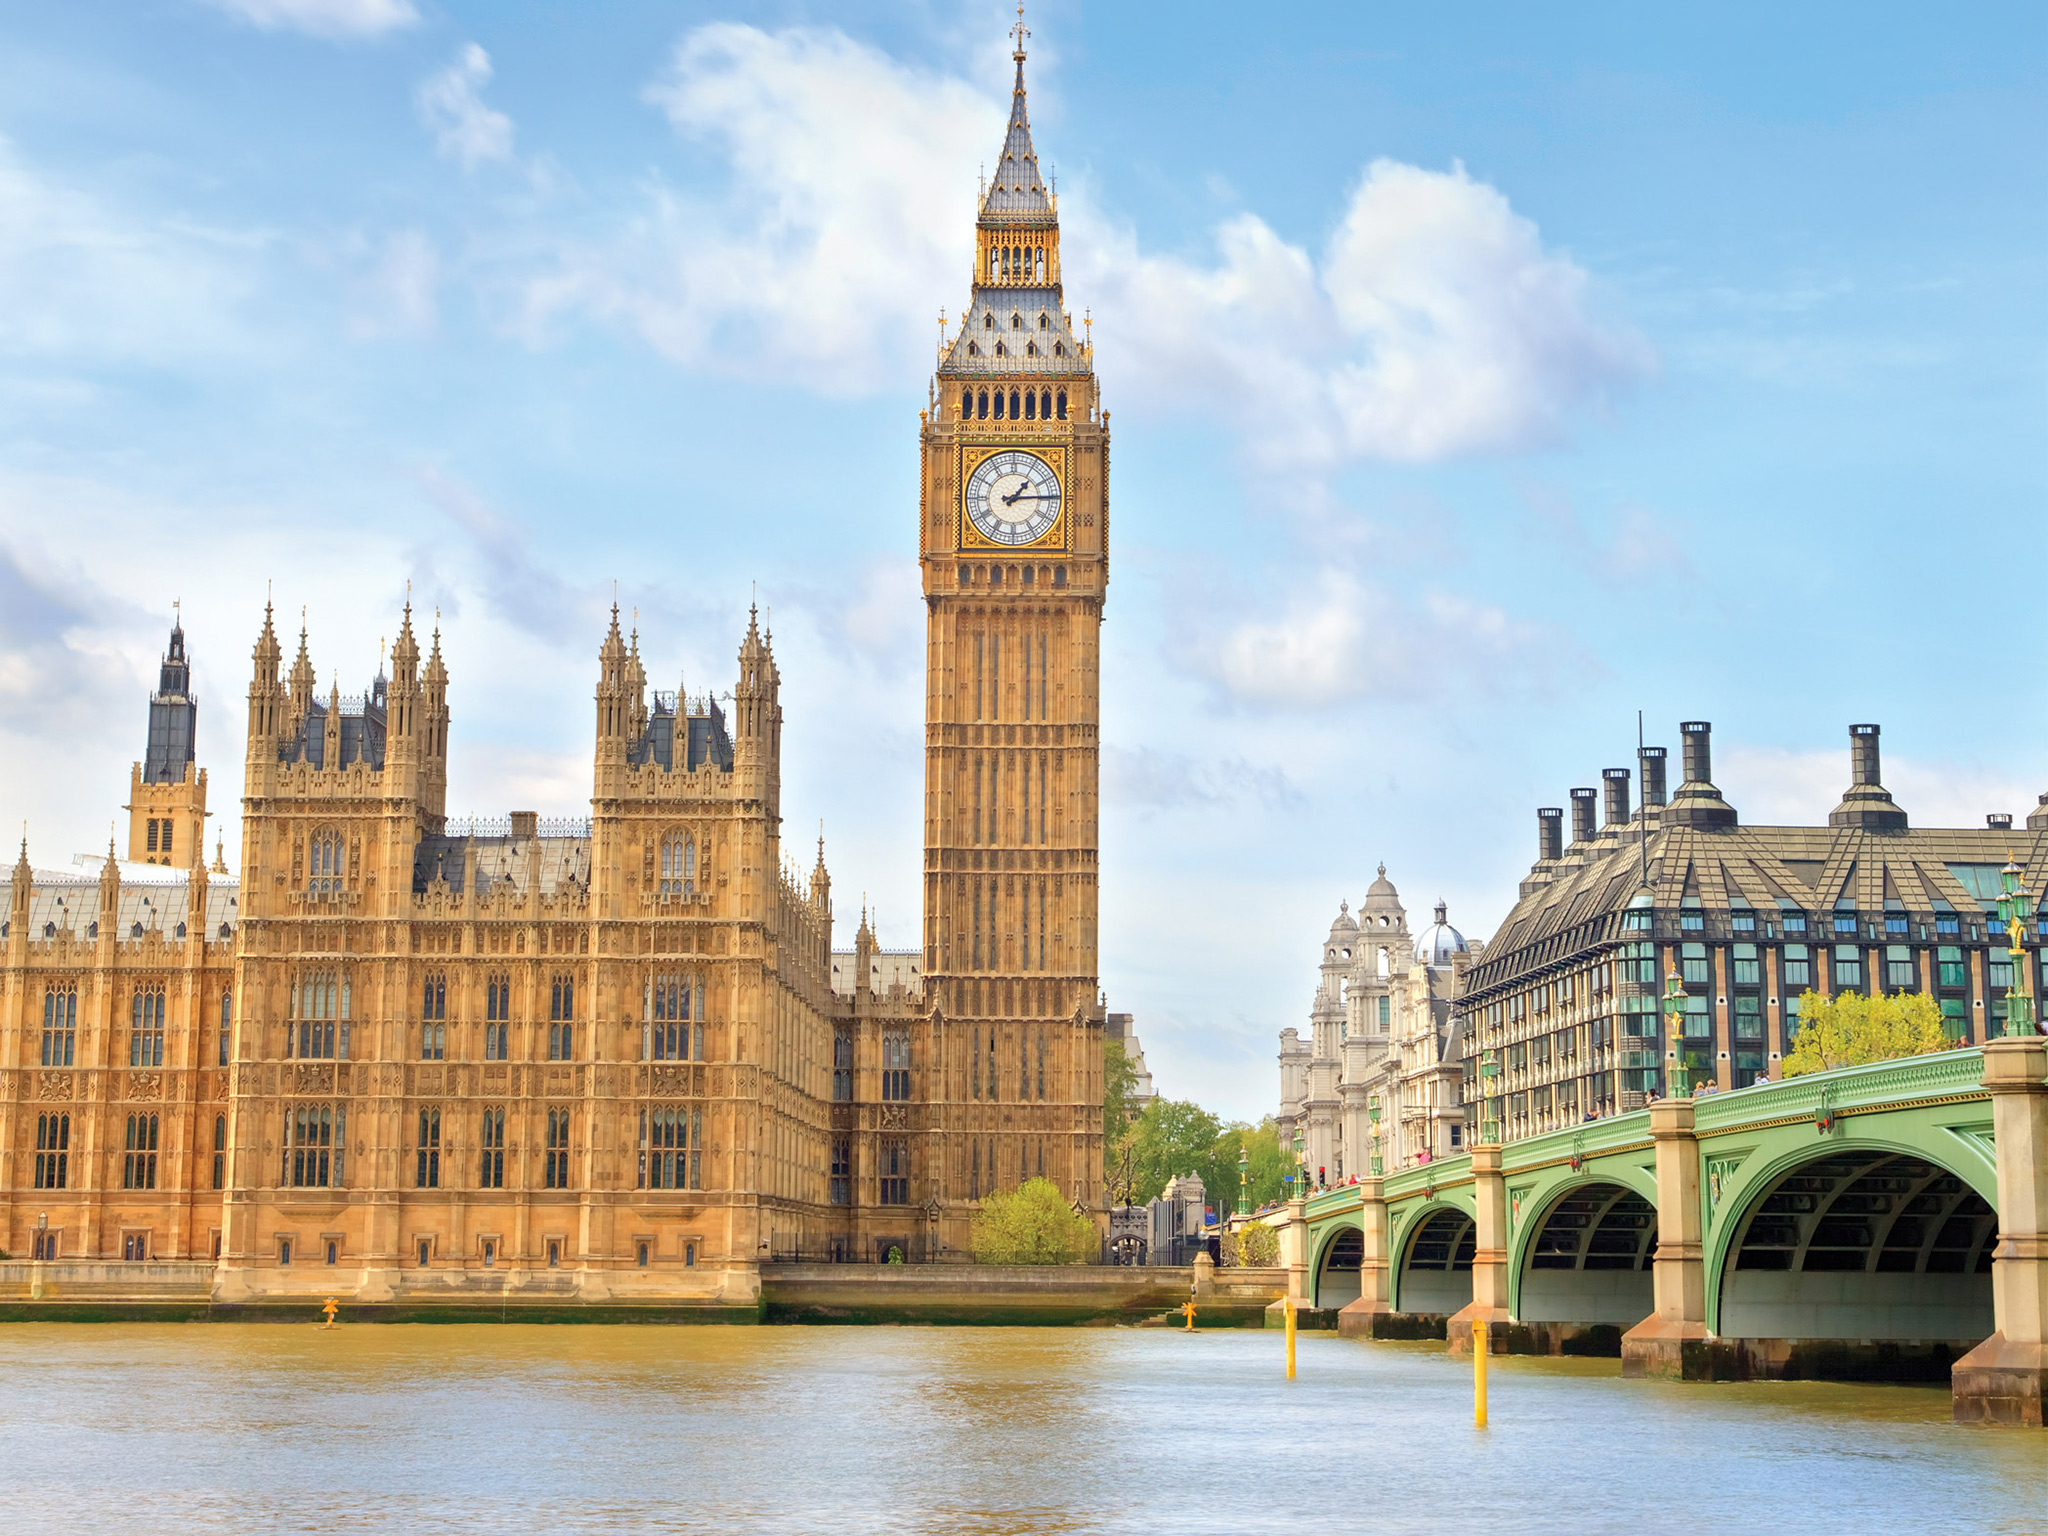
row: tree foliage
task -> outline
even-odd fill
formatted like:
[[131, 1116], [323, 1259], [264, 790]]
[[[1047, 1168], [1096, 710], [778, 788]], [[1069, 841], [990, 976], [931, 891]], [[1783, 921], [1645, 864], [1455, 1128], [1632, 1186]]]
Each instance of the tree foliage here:
[[1950, 1049], [1951, 1045], [1935, 1001], [1925, 995], [1903, 993], [1874, 997], [1848, 991], [1826, 999], [1808, 990], [1799, 1001], [1800, 1024], [1790, 1052], [1783, 1058], [1782, 1073], [1787, 1077]]
[[1279, 1247], [1279, 1235], [1276, 1230], [1261, 1221], [1252, 1221], [1243, 1226], [1225, 1247], [1235, 1265], [1245, 1267], [1272, 1267], [1278, 1263]]
[[1254, 1127], [1240, 1122], [1225, 1122], [1195, 1103], [1161, 1098], [1153, 1101], [1131, 1122], [1128, 1133], [1135, 1203], [1142, 1204], [1160, 1195], [1170, 1178], [1191, 1173], [1201, 1178], [1207, 1200], [1222, 1218], [1237, 1209], [1240, 1188], [1240, 1156], [1248, 1156], [1248, 1166], [1243, 1170], [1252, 1210], [1281, 1197], [1283, 1177], [1294, 1169], [1292, 1155], [1280, 1147], [1274, 1121], [1270, 1117]]
[[1016, 1189], [994, 1193], [984, 1199], [972, 1222], [971, 1249], [978, 1264], [1075, 1264], [1095, 1259], [1099, 1246], [1098, 1230], [1091, 1219], [1074, 1211], [1049, 1179], [1033, 1178]]
[[1120, 1160], [1124, 1137], [1136, 1113], [1131, 1097], [1138, 1080], [1137, 1068], [1119, 1040], [1106, 1040], [1104, 1067], [1104, 1155], [1106, 1172], [1114, 1172]]

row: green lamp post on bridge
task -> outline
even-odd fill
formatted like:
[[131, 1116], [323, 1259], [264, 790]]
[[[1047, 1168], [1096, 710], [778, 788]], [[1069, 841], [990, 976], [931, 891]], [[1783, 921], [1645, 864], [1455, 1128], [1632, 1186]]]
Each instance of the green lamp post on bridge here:
[[1381, 1106], [1379, 1094], [1374, 1093], [1369, 1097], [1368, 1112], [1372, 1128], [1372, 1152], [1370, 1164], [1371, 1172], [1374, 1177], [1383, 1176], [1384, 1170], [1381, 1139]]
[[1667, 975], [1663, 1004], [1664, 1015], [1671, 1043], [1671, 1063], [1667, 1080], [1667, 1091], [1673, 1097], [1687, 1097], [1691, 1091], [1690, 1072], [1685, 1058], [1683, 1038], [1685, 994], [1682, 975], [1675, 966]]
[[1305, 1133], [1297, 1122], [1293, 1145], [1297, 1168], [1295, 1179], [1295, 1198], [1306, 1199], [1308, 1192], [1306, 1173], [1306, 1148]]
[[1237, 1208], [1237, 1216], [1244, 1217], [1250, 1214], [1248, 1183], [1248, 1144], [1241, 1141], [1241, 1148], [1239, 1164], [1240, 1172], [1240, 1192]]
[[2014, 979], [2007, 996], [2006, 1033], [2011, 1036], [2030, 1036], [2036, 1033], [2029, 961], [2024, 946], [2026, 925], [2031, 914], [2030, 897], [2024, 886], [2021, 869], [2010, 859], [2000, 872], [2001, 890], [1997, 905], [1999, 917], [2007, 932]]
[[1499, 1145], [1501, 1137], [1501, 1122], [1492, 1112], [1493, 1106], [1498, 1103], [1498, 1081], [1501, 1070], [1496, 1049], [1489, 1047], [1482, 1054], [1479, 1069], [1481, 1083], [1482, 1113], [1480, 1124], [1481, 1144]]

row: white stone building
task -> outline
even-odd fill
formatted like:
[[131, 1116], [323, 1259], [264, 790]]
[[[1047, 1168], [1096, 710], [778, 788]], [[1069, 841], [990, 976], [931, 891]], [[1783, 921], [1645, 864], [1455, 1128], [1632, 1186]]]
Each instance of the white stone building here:
[[1373, 1172], [1375, 1154], [1384, 1173], [1450, 1154], [1463, 1146], [1463, 1112], [1460, 1094], [1462, 1027], [1451, 1006], [1462, 973], [1484, 950], [1449, 925], [1441, 901], [1428, 928], [1411, 935], [1402, 903], [1382, 864], [1356, 917], [1344, 902], [1326, 940], [1307, 1038], [1291, 1026], [1280, 1035], [1281, 1103], [1277, 1120], [1283, 1150], [1302, 1129], [1310, 1181], [1332, 1183]]

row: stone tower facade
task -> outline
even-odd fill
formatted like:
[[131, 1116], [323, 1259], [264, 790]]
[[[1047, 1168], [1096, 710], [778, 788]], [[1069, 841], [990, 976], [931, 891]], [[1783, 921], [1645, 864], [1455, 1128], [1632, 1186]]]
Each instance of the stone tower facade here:
[[1102, 1024], [1097, 962], [1100, 631], [1107, 576], [1108, 434], [1089, 347], [1065, 311], [1056, 198], [1041, 173], [1028, 122], [1020, 25], [1012, 106], [1001, 154], [980, 199], [971, 298], [957, 331], [943, 344], [929, 408], [921, 418], [920, 557], [928, 613], [923, 957], [932, 1046], [931, 1111], [950, 1127], [945, 1166], [926, 1170], [949, 1236], [963, 1238], [970, 1200], [1042, 1172], [1082, 1205], [1100, 1204]]
[[151, 696], [145, 757], [132, 766], [128, 811], [130, 818], [128, 861], [186, 870], [204, 864], [203, 840], [207, 792], [206, 773], [196, 765], [197, 704], [192, 692], [184, 631], [181, 622], [175, 622], [161, 664], [158, 690]]

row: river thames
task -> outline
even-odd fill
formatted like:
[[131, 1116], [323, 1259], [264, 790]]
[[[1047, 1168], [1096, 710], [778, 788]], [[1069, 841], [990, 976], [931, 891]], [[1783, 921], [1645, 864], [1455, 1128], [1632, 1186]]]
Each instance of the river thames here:
[[1297, 1381], [1284, 1381], [1281, 1337], [1249, 1331], [454, 1326], [25, 1325], [0, 1330], [0, 1492], [14, 1531], [101, 1531], [178, 1523], [216, 1532], [514, 1531], [1013, 1532], [1301, 1531], [1730, 1532], [2048, 1531], [2048, 1436], [1951, 1426], [1946, 1390], [1805, 1384], [1675, 1385], [1621, 1381], [1616, 1361], [1496, 1360], [1488, 1430], [1471, 1427], [1470, 1370], [1431, 1345], [1369, 1345], [1305, 1335]]

